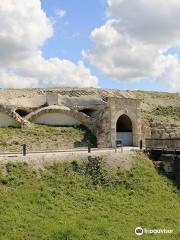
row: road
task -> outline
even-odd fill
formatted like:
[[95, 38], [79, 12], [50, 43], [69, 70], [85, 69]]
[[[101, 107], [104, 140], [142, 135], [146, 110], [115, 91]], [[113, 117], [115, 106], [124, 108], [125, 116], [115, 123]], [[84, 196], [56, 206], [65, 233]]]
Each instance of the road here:
[[4, 172], [6, 173], [6, 164], [10, 162], [17, 163], [21, 162], [26, 163], [32, 167], [36, 169], [40, 169], [38, 168], [44, 169], [46, 166], [56, 162], [56, 163], [61, 162], [65, 162], [69, 161], [70, 162], [76, 160], [81, 160], [83, 161], [88, 160], [89, 155], [90, 156], [95, 157], [102, 157], [103, 160], [108, 164], [109, 168], [115, 168], [122, 167], [128, 170], [129, 169], [131, 168], [135, 151], [139, 151], [139, 148], [133, 147], [123, 147], [123, 153], [119, 147], [115, 153], [115, 149], [92, 149], [91, 153], [88, 153], [87, 148], [85, 149], [70, 149], [65, 151], [41, 152], [33, 152], [27, 153], [26, 157], [25, 155], [24, 157], [22, 153], [0, 153], [0, 164]]
[[[21, 157], [34, 156], [38, 155], [39, 156], [50, 155], [54, 154], [62, 156], [64, 155], [79, 154], [88, 154], [88, 151], [87, 148], [79, 148], [77, 149], [70, 149], [62, 150], [44, 151], [38, 151], [26, 152], [26, 156], [23, 156], [23, 153], [13, 152], [6, 152], [0, 153], [0, 157]], [[107, 153], [111, 153], [115, 152], [115, 149], [113, 148], [104, 148], [100, 149], [96, 148], [92, 148], [90, 153], [89, 154], [96, 154], [96, 153], [100, 154]], [[116, 151], [119, 152], [124, 152], [137, 151], [140, 149], [137, 147], [124, 147], [121, 149], [122, 148], [117, 148]]]

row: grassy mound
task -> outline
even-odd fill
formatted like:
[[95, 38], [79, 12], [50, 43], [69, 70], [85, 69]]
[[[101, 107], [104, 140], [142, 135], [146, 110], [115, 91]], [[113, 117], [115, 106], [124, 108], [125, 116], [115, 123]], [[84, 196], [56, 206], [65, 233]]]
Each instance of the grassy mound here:
[[138, 97], [143, 98], [145, 96], [151, 96], [152, 98], [156, 98], [171, 99], [171, 100], [174, 99], [178, 100], [179, 102], [180, 98], [180, 94], [177, 92], [178, 93], [162, 92], [154, 91], [150, 91], [136, 90], [138, 91], [133, 91], [134, 94]]
[[82, 239], [89, 240], [113, 240], [138, 239], [134, 232], [135, 227], [140, 226], [148, 228], [162, 228], [173, 229], [174, 233], [169, 235], [144, 235], [140, 239], [172, 239], [176, 240], [180, 238], [180, 208], [179, 193], [169, 180], [157, 173], [152, 164], [145, 156], [137, 156], [134, 166], [130, 172], [119, 170], [113, 174], [109, 173], [99, 160], [93, 162], [83, 163], [74, 162], [63, 164], [55, 164], [42, 171], [33, 170], [25, 164], [8, 164], [6, 167], [7, 175], [1, 174], [0, 183], [0, 240], [63, 240], [78, 240]]
[[180, 112], [179, 108], [172, 106], [163, 106], [159, 105], [155, 107], [150, 111], [144, 111], [142, 116], [148, 119], [152, 119], [152, 118], [157, 121], [168, 122], [172, 123], [172, 120], [176, 122], [176, 123], [180, 123]]
[[164, 123], [165, 125], [167, 122], [173, 124], [175, 123], [179, 125], [180, 123], [180, 110], [179, 106], [180, 98], [180, 93], [157, 92], [145, 91], [134, 91], [134, 93], [137, 97], [142, 99], [142, 103], [141, 107], [142, 113], [142, 117], [147, 120], [152, 119], [155, 121]]
[[87, 140], [90, 139], [95, 144], [96, 139], [93, 135], [87, 128], [83, 126], [71, 127], [54, 127], [43, 125], [35, 125], [35, 123], [32, 127], [26, 130], [22, 130], [19, 128], [15, 128], [11, 127], [7, 128], [0, 128], [0, 152], [7, 151], [22, 151], [22, 144], [27, 144], [27, 149], [31, 151], [31, 150], [60, 149], [70, 148], [82, 146], [87, 146]]

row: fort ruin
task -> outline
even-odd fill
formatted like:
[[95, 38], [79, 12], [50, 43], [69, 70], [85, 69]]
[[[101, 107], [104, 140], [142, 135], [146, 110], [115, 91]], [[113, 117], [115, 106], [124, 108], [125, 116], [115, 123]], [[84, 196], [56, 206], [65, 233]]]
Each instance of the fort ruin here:
[[131, 92], [125, 91], [100, 89], [88, 88], [90, 89], [72, 88], [62, 88], [60, 89], [0, 89], [1, 93], [0, 102], [1, 106], [0, 113], [0, 127], [7, 127], [11, 126], [24, 128], [29, 127], [31, 123], [42, 124], [53, 126], [72, 126], [83, 125], [90, 129], [97, 138], [97, 147], [114, 147], [116, 140], [122, 140], [124, 145], [133, 146], [138, 146], [141, 138], [141, 110], [140, 108], [141, 100], [136, 98]]

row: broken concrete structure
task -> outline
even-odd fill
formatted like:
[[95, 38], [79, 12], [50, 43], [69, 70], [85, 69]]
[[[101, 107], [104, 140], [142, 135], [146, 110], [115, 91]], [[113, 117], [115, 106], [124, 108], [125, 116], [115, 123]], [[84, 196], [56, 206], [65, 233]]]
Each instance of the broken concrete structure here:
[[117, 140], [121, 140], [124, 145], [129, 145], [138, 146], [141, 138], [141, 107], [140, 109], [141, 100], [136, 98], [131, 92], [127, 91], [112, 90], [89, 88], [84, 89], [78, 88], [61, 88], [59, 89], [12, 89], [0, 90], [0, 102], [1, 106], [0, 115], [0, 127], [6, 127], [10, 126], [19, 127], [28, 127], [31, 123], [51, 125], [54, 126], [73, 126], [82, 124], [91, 130], [97, 138], [97, 145], [100, 147], [114, 147]]

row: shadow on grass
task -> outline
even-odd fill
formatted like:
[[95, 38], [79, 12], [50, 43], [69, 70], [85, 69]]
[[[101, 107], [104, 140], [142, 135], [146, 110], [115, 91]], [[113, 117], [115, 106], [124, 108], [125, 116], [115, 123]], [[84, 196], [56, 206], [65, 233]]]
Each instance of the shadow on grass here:
[[79, 236], [77, 228], [76, 230], [69, 228], [65, 228], [63, 229], [60, 231], [59, 231], [52, 236], [52, 240], [68, 240], [79, 239], [80, 235]]
[[164, 164], [163, 161], [157, 161], [157, 158], [155, 161], [152, 157], [151, 159], [153, 162], [159, 174], [166, 177], [172, 181], [174, 186], [179, 190], [180, 190], [180, 157], [177, 156], [174, 160], [173, 165], [172, 163], [173, 171], [174, 172], [167, 173], [164, 168]]
[[78, 125], [80, 126], [75, 126], [74, 128], [80, 131], [83, 131], [84, 133], [84, 137], [81, 142], [78, 141], [74, 143], [74, 146], [75, 148], [80, 147], [88, 147], [88, 143], [90, 140], [91, 146], [92, 147], [97, 147], [97, 140], [96, 136], [92, 133], [90, 129], [89, 130], [86, 126], [82, 125]]

